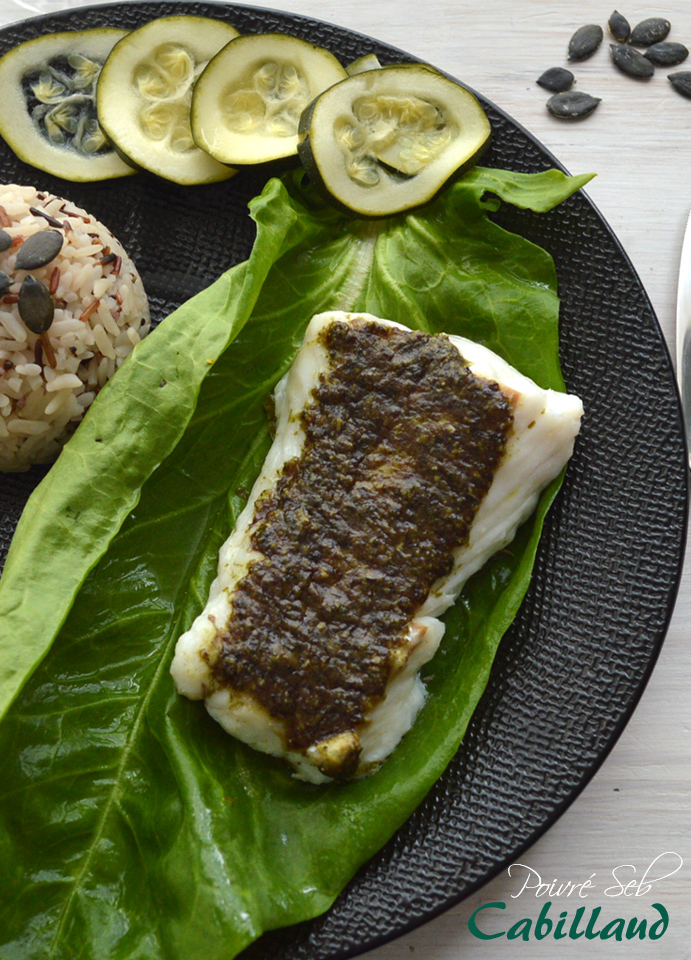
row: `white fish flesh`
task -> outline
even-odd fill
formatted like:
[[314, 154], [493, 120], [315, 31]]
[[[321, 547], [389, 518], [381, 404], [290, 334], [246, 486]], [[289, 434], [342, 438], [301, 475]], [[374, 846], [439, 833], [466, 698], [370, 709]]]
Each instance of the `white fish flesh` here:
[[[540, 388], [487, 348], [460, 337], [443, 338], [457, 350], [472, 375], [500, 396], [511, 417], [488, 487], [475, 507], [466, 537], [451, 550], [447, 566], [409, 614], [395, 643], [374, 663], [385, 670], [385, 685], [375, 697], [365, 698], [356, 722], [328, 725], [329, 704], [342, 696], [343, 675], [339, 673], [329, 690], [332, 660], [322, 658], [320, 717], [296, 735], [290, 711], [304, 709], [310, 695], [301, 685], [301, 671], [310, 669], [312, 647], [293, 643], [290, 637], [305, 629], [305, 617], [314, 620], [314, 644], [334, 643], [334, 659], [344, 658], [323, 611], [325, 603], [339, 608], [346, 623], [338, 579], [320, 593], [321, 612], [317, 618], [306, 599], [315, 583], [301, 585], [299, 616], [288, 600], [297, 587], [280, 582], [258, 543], [256, 535], [277, 492], [305, 453], [307, 436], [303, 414], [315, 404], [316, 390], [332, 368], [324, 336], [336, 323], [382, 332], [392, 328], [411, 334], [404, 326], [364, 314], [325, 313], [313, 317], [292, 367], [275, 389], [276, 430], [274, 442], [236, 527], [220, 551], [218, 570], [206, 607], [178, 641], [171, 671], [179, 692], [192, 699], [204, 699], [209, 712], [229, 733], [259, 750], [287, 760], [298, 778], [317, 783], [363, 775], [375, 769], [388, 757], [412, 725], [427, 695], [418, 671], [434, 656], [445, 630], [439, 617], [454, 603], [468, 578], [509, 542], [534, 509], [541, 491], [559, 474], [571, 455], [584, 408], [578, 397]], [[257, 635], [273, 657], [281, 678], [266, 683], [257, 673], [251, 683], [228, 680], [224, 657], [234, 655], [228, 639], [244, 616], [255, 617], [255, 647], [247, 646], [255, 658]], [[248, 609], [249, 572], [260, 562], [265, 566], [272, 597], [259, 598], [262, 617]], [[375, 622], [378, 614], [378, 570], [367, 568], [364, 582], [369, 585], [366, 615]], [[307, 554], [312, 547], [309, 523], [307, 541], [297, 536], [295, 549]], [[370, 654], [358, 645], [346, 655], [357, 668], [357, 658]], [[282, 602], [286, 612], [279, 631], [274, 617]], [[388, 461], [380, 456], [377, 468], [386, 480]], [[408, 530], [405, 535], [413, 544], [420, 531]], [[365, 490], [370, 480], [358, 481]], [[236, 676], [243, 672], [235, 663]]]

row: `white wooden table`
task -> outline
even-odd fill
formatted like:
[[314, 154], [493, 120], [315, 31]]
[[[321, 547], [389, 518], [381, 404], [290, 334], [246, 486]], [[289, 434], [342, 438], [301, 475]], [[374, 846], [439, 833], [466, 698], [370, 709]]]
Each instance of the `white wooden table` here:
[[[463, 80], [498, 104], [539, 138], [571, 172], [597, 171], [598, 176], [586, 189], [617, 234], [643, 280], [671, 349], [673, 345], [677, 270], [684, 225], [691, 205], [691, 103], [674, 92], [666, 79], [667, 69], [659, 69], [651, 82], [635, 81], [618, 72], [609, 59], [608, 35], [595, 57], [574, 67], [579, 89], [603, 98], [597, 111], [582, 123], [558, 122], [545, 111], [547, 95], [534, 81], [547, 66], [565, 65], [568, 40], [577, 27], [594, 21], [605, 27], [614, 2], [547, 0], [483, 0], [477, 4], [458, 0], [280, 0], [280, 8], [356, 29], [414, 54]], [[448, 913], [405, 936], [368, 954], [368, 960], [454, 960], [481, 955], [486, 960], [534, 956], [594, 958], [691, 958], [691, 697], [688, 692], [691, 682], [691, 580], [687, 563], [673, 620], [659, 662], [633, 718], [598, 774], [559, 822], [521, 858], [546, 880], [582, 882], [595, 874], [587, 900], [553, 899], [551, 918], [568, 909], [569, 924], [578, 905], [603, 908], [599, 925], [618, 917], [658, 917], [650, 904], [661, 901], [670, 913], [669, 929], [658, 941], [552, 940], [478, 940], [468, 932], [468, 918], [481, 904], [503, 900], [506, 910], [483, 915], [479, 923], [489, 932], [504, 930], [523, 917], [537, 918], [542, 902], [527, 891], [516, 897], [524, 877], [502, 875]], [[618, 872], [626, 880], [642, 876], [648, 865], [664, 851], [674, 851], [685, 861], [678, 872], [638, 898], [604, 896], [604, 888], [616, 886], [610, 872], [620, 864], [633, 865]], [[646, 6], [637, 2], [620, 8], [632, 24], [650, 15], [663, 15], [673, 23], [670, 38], [691, 46], [691, 4], [686, 0], [668, 0], [663, 4]], [[81, 3], [67, 0], [0, 0], [0, 23]], [[658, 862], [658, 875], [672, 869], [676, 861], [672, 856]]]

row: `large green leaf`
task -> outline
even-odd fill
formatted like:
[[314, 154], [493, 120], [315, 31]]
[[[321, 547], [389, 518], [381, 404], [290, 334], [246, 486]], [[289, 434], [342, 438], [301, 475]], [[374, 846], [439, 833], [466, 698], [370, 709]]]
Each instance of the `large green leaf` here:
[[245, 499], [270, 444], [263, 408], [268, 393], [290, 365], [311, 315], [333, 308], [365, 310], [433, 331], [445, 330], [485, 342], [545, 386], [559, 387], [556, 278], [552, 261], [543, 250], [493, 224], [487, 216], [486, 190], [544, 210], [568, 196], [587, 179], [477, 171], [421, 212], [374, 223], [350, 221], [321, 203], [293, 177], [271, 182], [252, 206], [259, 231], [251, 259], [167, 319], [99, 397], [89, 416], [27, 507], [0, 584], [0, 648], [2, 704], [14, 703], [0, 726], [0, 952], [3, 960], [134, 960], [229, 960], [263, 931], [323, 913], [360, 865], [380, 848], [417, 805], [452, 757], [485, 685], [498, 644], [527, 588], [542, 521], [559, 483], [554, 483], [512, 546], [475, 577], [447, 619], [447, 635], [428, 681], [429, 697], [412, 731], [376, 776], [355, 783], [318, 787], [298, 782], [273, 760], [226, 736], [201, 707], [178, 696], [168, 672], [175, 641], [204, 604], [220, 547]]

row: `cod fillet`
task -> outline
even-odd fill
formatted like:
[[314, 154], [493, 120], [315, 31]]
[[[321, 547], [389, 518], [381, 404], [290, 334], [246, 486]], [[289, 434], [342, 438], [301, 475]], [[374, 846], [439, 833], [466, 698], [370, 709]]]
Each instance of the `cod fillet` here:
[[362, 776], [377, 769], [411, 727], [427, 695], [418, 671], [435, 654], [445, 630], [439, 617], [454, 603], [467, 579], [510, 540], [535, 507], [540, 494], [570, 458], [584, 409], [578, 397], [541, 388], [485, 347], [460, 337], [428, 334], [365, 314], [325, 313], [313, 317], [292, 367], [275, 389], [276, 437], [236, 527], [220, 551], [218, 570], [206, 607], [177, 643], [171, 671], [179, 692], [192, 699], [204, 699], [209, 713], [231, 734], [257, 749], [288, 761], [296, 777], [316, 783]]

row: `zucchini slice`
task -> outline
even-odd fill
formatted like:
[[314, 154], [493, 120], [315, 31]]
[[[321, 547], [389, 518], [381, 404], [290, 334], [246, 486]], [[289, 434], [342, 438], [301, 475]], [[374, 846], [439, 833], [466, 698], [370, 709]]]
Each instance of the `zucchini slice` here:
[[211, 60], [196, 84], [192, 106], [192, 130], [196, 143], [219, 162], [236, 165], [260, 163], [297, 154], [298, 124], [302, 112], [319, 93], [346, 77], [346, 70], [330, 52], [301, 39], [280, 33], [243, 36], [233, 40]]
[[137, 172], [119, 157], [107, 141], [98, 121], [95, 101], [97, 80], [104, 62], [114, 45], [128, 34], [125, 30], [104, 28], [50, 34], [22, 43], [0, 58], [0, 134], [21, 160], [48, 173], [73, 181], [94, 181], [130, 175]]
[[214, 182], [230, 178], [235, 172], [212, 158], [195, 144], [190, 127], [190, 108], [194, 84], [209, 60], [227, 43], [238, 35], [238, 31], [223, 21], [199, 16], [181, 15], [157, 19], [132, 32], [115, 45], [104, 66], [98, 83], [97, 104], [99, 122], [121, 155], [134, 165], [179, 184], [197, 184]]
[[489, 145], [491, 130], [486, 114], [474, 96], [462, 86], [427, 65], [405, 64], [361, 72], [337, 84], [318, 97], [301, 116], [299, 155], [310, 177], [338, 205], [366, 217], [388, 216], [420, 205], [430, 200], [453, 174], [461, 172], [476, 161]]
[[381, 69], [382, 65], [375, 53], [366, 54], [347, 65], [346, 70], [348, 76], [353, 76], [366, 71], [376, 69]]

